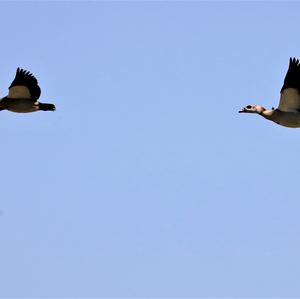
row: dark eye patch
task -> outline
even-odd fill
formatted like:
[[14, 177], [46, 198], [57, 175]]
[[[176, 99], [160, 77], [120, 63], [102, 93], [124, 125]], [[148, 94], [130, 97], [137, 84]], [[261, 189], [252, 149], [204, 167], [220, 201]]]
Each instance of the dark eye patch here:
[[249, 105], [245, 107], [248, 109], [253, 108], [251, 107], [253, 106]]

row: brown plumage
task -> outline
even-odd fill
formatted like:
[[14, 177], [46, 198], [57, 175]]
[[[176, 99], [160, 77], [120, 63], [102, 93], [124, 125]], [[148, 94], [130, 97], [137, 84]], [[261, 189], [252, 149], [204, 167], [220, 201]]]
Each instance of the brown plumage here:
[[41, 92], [37, 79], [28, 71], [18, 68], [16, 72], [16, 75], [13, 81], [9, 87], [9, 91], [8, 95], [0, 100], [0, 110], [8, 110], [13, 112], [24, 113], [39, 111], [55, 111], [55, 105], [46, 103], [42, 103], [38, 101], [40, 96]]

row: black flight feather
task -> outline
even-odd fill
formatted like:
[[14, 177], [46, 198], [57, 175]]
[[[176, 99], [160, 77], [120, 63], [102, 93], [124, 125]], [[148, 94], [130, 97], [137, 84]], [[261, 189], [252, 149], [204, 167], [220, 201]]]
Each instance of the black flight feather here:
[[29, 90], [32, 100], [36, 100], [40, 97], [41, 91], [40, 87], [38, 86], [38, 82], [36, 78], [30, 72], [23, 69], [17, 68], [16, 75], [14, 79], [9, 88], [16, 86], [26, 86]]
[[288, 70], [284, 80], [284, 84], [281, 90], [281, 93], [284, 89], [289, 88], [297, 88], [300, 94], [300, 66], [299, 59], [294, 58], [290, 58]]

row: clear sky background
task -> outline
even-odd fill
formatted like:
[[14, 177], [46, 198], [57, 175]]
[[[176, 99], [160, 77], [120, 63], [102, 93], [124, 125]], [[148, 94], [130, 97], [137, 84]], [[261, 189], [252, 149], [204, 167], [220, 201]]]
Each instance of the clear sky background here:
[[1, 47], [0, 92], [4, 97], [18, 67], [26, 68], [36, 75], [42, 89], [42, 101], [56, 104], [58, 111], [27, 114], [0, 113], [1, 144], [0, 153], [0, 297], [296, 297], [300, 297], [300, 130], [281, 127], [258, 116], [236, 113], [245, 105], [255, 103], [269, 108], [278, 104], [279, 94], [291, 55], [300, 58], [300, 2], [199, 2], [179, 1], [61, 2], [0, 2]]

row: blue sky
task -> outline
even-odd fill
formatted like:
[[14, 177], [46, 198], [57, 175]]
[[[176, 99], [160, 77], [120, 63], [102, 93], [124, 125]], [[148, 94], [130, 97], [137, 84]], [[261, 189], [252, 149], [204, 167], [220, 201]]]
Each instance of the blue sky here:
[[300, 130], [281, 127], [256, 115], [241, 115], [236, 112], [245, 105], [255, 103], [269, 108], [278, 104], [279, 94], [290, 56], [300, 57], [299, 18], [300, 2], [200, 2], [195, 1], [35, 2], [0, 2], [1, 48], [0, 94], [5, 95], [18, 67], [28, 69], [36, 75], [42, 89], [42, 101], [57, 104], [56, 113], [44, 112], [20, 115], [4, 111], [0, 114], [1, 142], [0, 199], [0, 298], [21, 297], [245, 297], [300, 297], [300, 217], [299, 176]]

